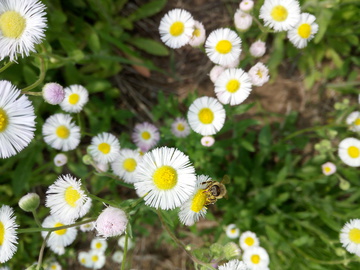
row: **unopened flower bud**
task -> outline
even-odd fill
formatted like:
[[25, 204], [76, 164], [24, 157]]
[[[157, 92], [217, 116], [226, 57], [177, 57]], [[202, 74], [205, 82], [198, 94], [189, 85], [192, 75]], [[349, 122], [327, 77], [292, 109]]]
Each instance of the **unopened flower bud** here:
[[60, 84], [56, 83], [48, 83], [46, 84], [45, 84], [42, 90], [43, 97], [46, 102], [53, 105], [56, 105], [61, 103], [65, 97], [65, 92], [63, 88]]
[[19, 206], [22, 210], [27, 212], [31, 212], [35, 211], [38, 207], [40, 203], [40, 197], [35, 193], [28, 193], [28, 194], [22, 197], [19, 201]]
[[233, 242], [230, 242], [226, 244], [223, 249], [224, 250], [224, 254], [226, 259], [229, 260], [236, 258], [237, 258], [241, 255], [241, 251], [239, 246]]
[[83, 156], [82, 159], [83, 163], [86, 165], [90, 165], [92, 162], [92, 157], [89, 155], [87, 154]]

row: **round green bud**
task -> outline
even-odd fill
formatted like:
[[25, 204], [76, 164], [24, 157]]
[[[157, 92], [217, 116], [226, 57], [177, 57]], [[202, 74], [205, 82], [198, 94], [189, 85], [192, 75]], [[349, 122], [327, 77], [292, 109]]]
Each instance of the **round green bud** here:
[[241, 255], [241, 251], [239, 246], [233, 242], [228, 242], [223, 248], [224, 254], [226, 259], [229, 260], [237, 258]]
[[335, 249], [335, 253], [337, 256], [341, 256], [340, 257], [345, 255], [346, 253], [345, 249], [343, 248], [337, 248]]
[[341, 180], [339, 185], [340, 189], [345, 191], [349, 189], [351, 185], [348, 181], [344, 180]]
[[87, 154], [83, 156], [82, 159], [83, 163], [86, 165], [90, 165], [92, 162], [93, 161], [91, 156]]
[[22, 197], [19, 201], [19, 207], [23, 210], [27, 212], [31, 212], [35, 211], [38, 207], [40, 203], [40, 197], [35, 193], [28, 193], [28, 194]]
[[215, 243], [210, 246], [210, 250], [214, 256], [215, 257], [220, 257], [222, 255], [223, 251], [223, 246], [221, 244]]

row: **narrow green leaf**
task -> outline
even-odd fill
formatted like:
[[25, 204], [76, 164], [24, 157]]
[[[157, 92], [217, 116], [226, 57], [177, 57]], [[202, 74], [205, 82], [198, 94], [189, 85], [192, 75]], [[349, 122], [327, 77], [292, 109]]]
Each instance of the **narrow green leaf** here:
[[141, 6], [133, 13], [129, 16], [129, 19], [133, 21], [136, 21], [144, 18], [149, 17], [159, 12], [163, 9], [167, 2], [166, 0], [155, 0]]
[[138, 37], [140, 38], [135, 38], [131, 39], [130, 38], [131, 44], [144, 51], [150, 54], [158, 56], [165, 56], [169, 55], [169, 51], [167, 47], [161, 43], [152, 39], [144, 38]]

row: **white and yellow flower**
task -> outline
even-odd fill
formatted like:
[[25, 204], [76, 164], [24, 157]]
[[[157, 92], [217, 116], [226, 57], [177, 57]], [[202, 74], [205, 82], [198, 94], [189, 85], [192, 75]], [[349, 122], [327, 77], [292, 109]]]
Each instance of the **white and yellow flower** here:
[[196, 180], [196, 184], [194, 192], [191, 196], [186, 202], [181, 205], [180, 210], [178, 215], [180, 220], [183, 224], [187, 226], [191, 226], [196, 223], [199, 219], [204, 217], [206, 214], [207, 208], [205, 204], [207, 196], [205, 189], [207, 185], [206, 181], [211, 181], [211, 177], [204, 175], [198, 175]]
[[96, 251], [104, 253], [108, 245], [106, 239], [97, 237], [97, 238], [92, 239], [90, 246], [92, 250], [96, 250]]
[[22, 57], [27, 56], [32, 52], [35, 52], [35, 45], [41, 43], [45, 36], [44, 32], [47, 26], [46, 21], [45, 5], [36, 0], [21, 0], [17, 1], [13, 0], [1, 0], [0, 5], [0, 61], [8, 56], [11, 61], [16, 61], [19, 53]]
[[227, 28], [221, 28], [217, 29], [210, 33], [205, 43], [205, 49], [207, 54], [211, 61], [215, 63], [220, 65], [225, 66], [229, 65], [235, 61], [240, 57], [241, 49], [241, 40], [239, 36], [234, 31]]
[[91, 205], [91, 200], [85, 193], [81, 186], [81, 181], [74, 178], [70, 174], [59, 176], [57, 180], [48, 188], [45, 205], [50, 208], [50, 213], [55, 217], [62, 222], [67, 223], [71, 223], [87, 214], [90, 209]]
[[205, 41], [206, 37], [206, 32], [204, 27], [202, 23], [198, 21], [195, 20], [194, 22], [194, 26], [192, 36], [190, 40], [189, 41], [189, 45], [193, 47], [198, 47], [202, 45]]
[[187, 116], [190, 127], [196, 132], [204, 136], [216, 134], [223, 126], [225, 121], [226, 113], [223, 105], [214, 98], [204, 96], [206, 97], [201, 97], [196, 99], [191, 105], [188, 112]]
[[335, 164], [331, 162], [327, 162], [322, 165], [322, 170], [323, 174], [327, 176], [330, 175], [334, 174], [336, 172], [336, 168], [337, 169]]
[[360, 256], [360, 219], [352, 219], [344, 225], [345, 226], [341, 229], [340, 236], [340, 241], [343, 247], [349, 252], [358, 256]]
[[221, 73], [215, 82], [215, 88], [214, 90], [219, 101], [224, 104], [229, 104], [232, 106], [237, 105], [243, 102], [250, 94], [252, 87], [251, 81], [249, 75], [241, 69], [235, 68], [230, 68]]
[[138, 194], [144, 194], [145, 204], [157, 209], [160, 208], [166, 210], [173, 209], [182, 205], [193, 194], [196, 183], [195, 169], [190, 162], [189, 157], [177, 149], [165, 147], [157, 148], [145, 154], [139, 167], [139, 171], [136, 177], [135, 190], [136, 188]]
[[105, 265], [106, 259], [105, 254], [96, 250], [90, 250], [89, 254], [90, 262], [90, 268], [95, 269], [100, 269]]
[[88, 102], [89, 98], [89, 94], [87, 89], [81, 85], [75, 85], [77, 84], [64, 88], [65, 93], [65, 97], [61, 103], [60, 102], [60, 107], [66, 112], [73, 113], [77, 113], [81, 111], [86, 103]]
[[122, 149], [119, 153], [115, 160], [111, 163], [111, 167], [114, 173], [115, 174], [120, 177], [127, 183], [134, 183], [135, 181], [135, 176], [138, 171], [138, 166], [142, 159], [142, 157], [139, 153], [138, 151], [129, 149]]
[[246, 249], [245, 250], [243, 256], [243, 260], [250, 270], [268, 270], [269, 261], [269, 256], [267, 252], [264, 248], [260, 247], [251, 247]]
[[347, 165], [353, 167], [359, 167], [360, 165], [360, 140], [359, 140], [355, 138], [347, 138], [343, 140], [339, 143], [338, 150], [338, 154], [341, 160]]
[[189, 42], [192, 37], [194, 29], [194, 20], [192, 16], [188, 11], [181, 9], [172, 9], [161, 19], [159, 29], [161, 40], [169, 47], [175, 49], [179, 48], [189, 43]]
[[[34, 136], [35, 124], [35, 119], [34, 108], [32, 104], [25, 95], [21, 95], [20, 91], [8, 81], [1, 80], [0, 83], [0, 152], [0, 158], [7, 158], [15, 155], [26, 147], [31, 141]], [[0, 52], [2, 49], [0, 45]]]
[[240, 233], [240, 231], [238, 227], [237, 228], [236, 224], [229, 224], [226, 228], [225, 232], [226, 232], [227, 237], [231, 239], [235, 239], [239, 237]]
[[260, 62], [258, 62], [252, 67], [250, 69], [248, 73], [250, 77], [251, 81], [251, 83], [255, 86], [261, 86], [267, 82], [269, 81], [269, 72], [268, 68], [265, 65]]
[[298, 48], [301, 49], [307, 46], [307, 44], [314, 36], [318, 31], [318, 25], [319, 24], [315, 23], [316, 18], [314, 15], [307, 13], [302, 13], [298, 22], [294, 27], [288, 31], [288, 38], [293, 45]]
[[136, 124], [134, 130], [132, 134], [132, 139], [136, 146], [140, 148], [141, 151], [145, 153], [155, 146], [156, 146], [160, 139], [160, 134], [157, 127], [147, 122], [142, 122], [144, 123], [140, 123]]
[[174, 121], [171, 126], [171, 130], [174, 136], [179, 138], [183, 138], [188, 136], [190, 134], [191, 130], [189, 125], [185, 119], [181, 117], [177, 117]]
[[255, 233], [254, 233], [250, 231], [245, 231], [247, 232], [242, 233], [239, 239], [239, 244], [242, 249], [245, 250], [252, 247], [256, 247], [259, 246], [259, 240]]
[[231, 260], [224, 264], [218, 267], [218, 270], [249, 270], [249, 269], [246, 264], [242, 261], [235, 259], [236, 260]]
[[0, 207], [0, 263], [3, 263], [7, 261], [12, 258], [17, 249], [17, 234], [16, 229], [17, 231], [18, 226], [15, 222], [15, 218], [13, 209], [5, 204]]
[[92, 138], [91, 144], [88, 149], [90, 154], [96, 162], [103, 163], [103, 164], [107, 163], [112, 162], [116, 159], [119, 154], [120, 150], [120, 144], [118, 139], [113, 135], [109, 133], [103, 132]]
[[259, 17], [263, 19], [266, 27], [267, 25], [276, 31], [286, 31], [294, 28], [300, 19], [300, 6], [298, 0], [265, 0], [264, 4], [261, 6], [260, 11]]
[[67, 151], [75, 149], [79, 145], [80, 141], [80, 128], [73, 123], [70, 115], [58, 113], [51, 116], [46, 120], [42, 128], [42, 133], [44, 137], [45, 142], [50, 146], [55, 149], [63, 151]]
[[350, 126], [350, 130], [354, 131], [355, 132], [360, 132], [360, 111], [354, 111], [348, 115], [346, 119], [346, 123]]

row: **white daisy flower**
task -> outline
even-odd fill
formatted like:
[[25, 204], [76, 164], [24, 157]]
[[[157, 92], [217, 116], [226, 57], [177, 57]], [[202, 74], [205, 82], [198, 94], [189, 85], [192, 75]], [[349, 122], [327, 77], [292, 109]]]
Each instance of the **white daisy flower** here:
[[331, 162], [327, 162], [322, 165], [322, 170], [323, 174], [327, 176], [330, 175], [334, 174], [336, 171], [336, 165]]
[[301, 49], [307, 46], [308, 41], [310, 41], [318, 31], [318, 25], [319, 24], [315, 23], [316, 18], [314, 15], [307, 13], [302, 13], [300, 17], [300, 19], [297, 23], [294, 28], [290, 29], [287, 34], [288, 38], [293, 45], [298, 48]]
[[338, 147], [338, 154], [341, 160], [347, 165], [353, 167], [360, 167], [360, 140], [359, 140], [355, 138], [345, 138], [345, 139], [341, 141]]
[[174, 136], [179, 138], [183, 138], [188, 136], [189, 135], [191, 130], [185, 118], [179, 117], [177, 117], [174, 121], [171, 126], [171, 130]]
[[96, 251], [100, 252], [104, 253], [108, 245], [106, 239], [102, 238], [97, 238], [99, 237], [95, 238], [91, 241], [91, 245], [90, 245], [92, 250], [98, 250]]
[[356, 132], [360, 132], [360, 111], [354, 111], [348, 115], [346, 119], [346, 123], [350, 126], [350, 130]]
[[240, 2], [239, 6], [240, 10], [245, 11], [243, 12], [248, 12], [252, 10], [254, 5], [254, 1], [250, 0], [244, 0]]
[[188, 11], [181, 9], [172, 9], [161, 19], [159, 29], [161, 39], [167, 46], [171, 48], [176, 49], [188, 44], [193, 34], [194, 28], [194, 21], [192, 15]]
[[249, 269], [246, 264], [242, 261], [238, 260], [231, 260], [225, 264], [218, 267], [218, 270], [249, 270]]
[[60, 107], [66, 112], [73, 113], [77, 113], [81, 111], [86, 103], [88, 102], [89, 98], [89, 94], [87, 89], [81, 85], [75, 85], [77, 84], [64, 88], [65, 93], [65, 97], [61, 103], [60, 102]]
[[[35, 119], [34, 108], [32, 104], [25, 95], [21, 95], [20, 91], [8, 81], [1, 80], [0, 83], [0, 152], [0, 158], [7, 158], [15, 155], [27, 146], [34, 137], [35, 123]], [[3, 49], [0, 45], [1, 51]]]
[[263, 270], [268, 269], [269, 261], [269, 256], [267, 252], [264, 248], [260, 247], [251, 247], [244, 250], [243, 259], [244, 263], [248, 265], [249, 269], [254, 270]]
[[16, 61], [19, 53], [22, 57], [27, 56], [32, 52], [35, 52], [35, 45], [40, 44], [45, 37], [44, 31], [47, 26], [46, 21], [45, 5], [43, 5], [40, 1], [34, 0], [23, 0], [19, 1], [9, 0], [1, 0], [0, 5], [0, 61], [9, 55], [10, 61]]
[[241, 40], [239, 36], [233, 31], [227, 28], [222, 28], [212, 31], [205, 42], [205, 49], [207, 54], [211, 61], [216, 64], [223, 65], [228, 65], [233, 62], [240, 57], [241, 49]]
[[245, 231], [247, 232], [243, 232], [240, 237], [239, 242], [240, 247], [244, 250], [249, 249], [247, 248], [255, 247], [259, 246], [259, 240], [255, 233], [254, 233], [250, 231]]
[[253, 67], [252, 66], [248, 72], [249, 75], [251, 80], [251, 83], [256, 86], [261, 86], [267, 82], [269, 81], [269, 74], [268, 76], [269, 71], [267, 67], [263, 64], [261, 62], [257, 62]]
[[79, 252], [78, 256], [78, 260], [80, 263], [82, 265], [88, 268], [92, 268], [92, 263], [90, 255], [90, 254], [91, 253], [82, 251], [80, 252]]
[[216, 134], [223, 126], [225, 121], [226, 113], [224, 108], [222, 104], [218, 102], [216, 98], [206, 97], [201, 97], [196, 99], [191, 105], [188, 112], [187, 116], [190, 127], [196, 132], [204, 136]]
[[252, 23], [252, 17], [251, 15], [239, 9], [235, 12], [234, 17], [234, 22], [236, 29], [240, 32], [244, 32], [248, 30], [251, 27]]
[[145, 204], [157, 209], [160, 208], [166, 210], [173, 209], [182, 205], [191, 195], [194, 191], [196, 183], [195, 169], [191, 164], [188, 156], [187, 156], [176, 148], [160, 147], [162, 148], [157, 148], [145, 154], [143, 160], [139, 166], [139, 171], [136, 177], [137, 181], [134, 185], [139, 194], [147, 194], [144, 198]]
[[352, 219], [344, 225], [345, 226], [341, 229], [340, 236], [340, 241], [343, 247], [349, 252], [358, 256], [360, 256], [360, 219]]
[[15, 222], [15, 218], [13, 209], [6, 205], [2, 205], [0, 209], [0, 264], [5, 262], [12, 258], [17, 249], [17, 234], [16, 230], [18, 226]]
[[[79, 229], [81, 230], [79, 231], [86, 232], [91, 231], [95, 229], [95, 224], [92, 220], [91, 222], [80, 225]], [[90, 218], [88, 218], [83, 219], [86, 220]]]
[[193, 31], [191, 39], [189, 41], [189, 45], [193, 47], [198, 47], [202, 45], [205, 41], [206, 37], [206, 32], [204, 27], [202, 23], [198, 21], [195, 20], [194, 23]]
[[66, 164], [68, 160], [67, 156], [65, 154], [61, 153], [57, 154], [54, 158], [54, 162], [55, 166], [60, 167]]
[[44, 269], [45, 270], [62, 270], [62, 267], [61, 266], [58, 262], [54, 261], [56, 262], [52, 262], [48, 264], [47, 265]]
[[119, 251], [115, 251], [112, 256], [112, 260], [115, 262], [120, 264], [121, 262], [122, 264], [123, 259], [123, 255], [124, 255], [122, 251], [118, 250]]
[[237, 105], [243, 102], [250, 94], [252, 87], [251, 81], [249, 75], [241, 69], [231, 68], [232, 69], [227, 69], [219, 76], [215, 82], [215, 92], [220, 102], [224, 104], [229, 104], [232, 106]]
[[105, 254], [96, 250], [90, 250], [89, 254], [90, 260], [91, 264], [90, 262], [91, 267], [89, 268], [96, 269], [100, 269], [105, 265], [106, 259]]
[[109, 133], [103, 132], [92, 138], [91, 144], [88, 149], [89, 149], [89, 152], [94, 159], [96, 161], [100, 163], [106, 163], [113, 162], [119, 154], [120, 150], [120, 144], [117, 138], [113, 135]]
[[209, 76], [212, 82], [213, 82], [214, 84], [217, 79], [226, 68], [222, 66], [218, 65], [215, 65], [210, 71]]
[[49, 117], [45, 122], [42, 128], [42, 133], [44, 137], [44, 141], [50, 146], [55, 149], [63, 151], [67, 151], [75, 149], [79, 145], [80, 141], [80, 128], [73, 123], [70, 115], [63, 114], [59, 113], [60, 114], [55, 114]]
[[138, 151], [129, 149], [122, 149], [119, 153], [115, 160], [111, 163], [111, 167], [114, 173], [115, 174], [124, 180], [124, 182], [129, 183], [134, 183], [135, 181], [135, 176], [138, 171], [138, 166], [142, 159], [142, 157], [139, 153]]
[[238, 227], [234, 224], [229, 224], [226, 228], [226, 234], [228, 238], [233, 239], [238, 238], [240, 234], [240, 231]]
[[[48, 239], [46, 244], [53, 252], [59, 255], [61, 255], [65, 253], [65, 247], [66, 247], [73, 243], [76, 238], [77, 234], [77, 231], [75, 227], [69, 227], [71, 228], [57, 230], [50, 233], [50, 237]], [[50, 228], [61, 227], [70, 224], [61, 222], [60, 220], [52, 215], [48, 215], [44, 220], [42, 224], [42, 227], [46, 228]], [[41, 234], [44, 240], [48, 233], [47, 231], [42, 231]]]
[[142, 152], [146, 152], [148, 151], [158, 143], [160, 139], [160, 134], [156, 126], [153, 125], [147, 122], [143, 122], [145, 123], [136, 124], [132, 135], [132, 139], [138, 148], [139, 147]]
[[200, 141], [203, 146], [207, 147], [211, 147], [215, 142], [215, 138], [211, 136], [203, 136]]
[[300, 19], [300, 6], [298, 0], [265, 0], [264, 4], [261, 6], [260, 11], [259, 17], [263, 19], [266, 26], [272, 27], [275, 31], [287, 31], [296, 26]]
[[186, 202], [181, 205], [180, 210], [178, 214], [180, 220], [183, 224], [187, 226], [191, 226], [197, 222], [200, 218], [204, 218], [206, 214], [207, 209], [206, 204], [207, 195], [204, 189], [205, 189], [207, 185], [206, 181], [211, 181], [211, 177], [204, 175], [198, 175], [196, 180], [196, 184], [195, 189], [193, 194]]
[[[126, 237], [127, 236], [123, 235], [119, 237], [118, 242], [118, 244], [124, 251], [125, 247], [125, 243]], [[133, 241], [128, 237], [127, 249], [129, 250], [133, 248], [135, 245]]]
[[59, 176], [57, 180], [50, 186], [46, 192], [47, 195], [45, 205], [50, 208], [50, 213], [55, 217], [62, 222], [67, 223], [71, 223], [87, 214], [90, 209], [91, 205], [91, 200], [85, 193], [81, 185], [81, 181], [74, 178], [70, 174]]

